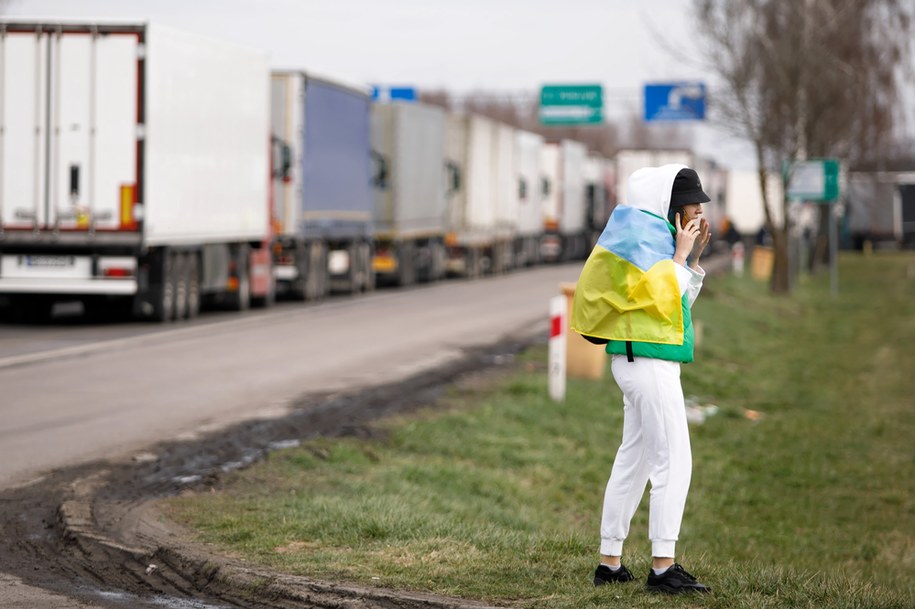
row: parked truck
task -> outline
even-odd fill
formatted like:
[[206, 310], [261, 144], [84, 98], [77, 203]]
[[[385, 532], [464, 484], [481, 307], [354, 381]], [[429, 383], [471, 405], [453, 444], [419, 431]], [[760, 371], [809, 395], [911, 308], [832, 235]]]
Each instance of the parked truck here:
[[587, 152], [585, 145], [574, 140], [562, 140], [558, 142], [545, 144], [542, 150], [541, 167], [545, 178], [543, 216], [544, 234], [541, 247], [542, 260], [551, 262], [581, 259], [587, 256], [590, 251], [587, 218], [584, 168]]
[[493, 196], [496, 212], [493, 240], [488, 249], [489, 270], [494, 273], [504, 273], [515, 267], [515, 240], [518, 234], [520, 203], [518, 195], [518, 174], [515, 157], [516, 153], [515, 128], [508, 125], [496, 122], [494, 126], [493, 139]]
[[[514, 184], [511, 161], [514, 152], [506, 150], [510, 143], [513, 149], [513, 132], [508, 128], [500, 131], [500, 125], [491, 119], [471, 114], [453, 114], [447, 118], [446, 152], [447, 164], [451, 169], [452, 181], [448, 194], [447, 227], [446, 241], [448, 272], [454, 275], [474, 278], [489, 272], [500, 272], [511, 267], [513, 255], [512, 207], [516, 207], [512, 201]], [[500, 175], [500, 171], [508, 171], [507, 175]]]
[[235, 309], [247, 309], [252, 299], [271, 301], [269, 190], [269, 74], [265, 54], [159, 25], [10, 21], [0, 23], [0, 293], [16, 311], [32, 316], [45, 315], [56, 300], [81, 300], [88, 306], [119, 304], [135, 313], [161, 321], [195, 316], [204, 300], [224, 303]]
[[374, 103], [371, 116], [371, 140], [375, 164], [374, 247], [373, 269], [379, 281], [405, 286], [420, 281], [436, 281], [445, 275], [445, 247], [444, 242], [446, 179], [444, 150], [445, 112], [439, 108], [412, 102]]
[[372, 230], [374, 199], [371, 181], [370, 90], [312, 76], [302, 71], [274, 71], [271, 80], [271, 117], [274, 146], [274, 199], [275, 239], [273, 249], [274, 276], [280, 291], [300, 300], [318, 300], [331, 290], [353, 293], [374, 289]]
[[518, 214], [518, 225], [514, 248], [515, 262], [517, 266], [534, 265], [540, 263], [540, 245], [543, 234], [543, 193], [542, 189], [543, 179], [541, 169], [541, 151], [543, 144], [543, 137], [537, 134], [520, 130], [516, 132], [515, 175], [517, 182]]
[[608, 197], [607, 176], [609, 169], [607, 160], [599, 154], [590, 153], [587, 158], [584, 167], [586, 223], [589, 247], [593, 247], [607, 223], [612, 208]]
[[846, 210], [847, 227], [852, 247], [861, 250], [866, 242], [870, 242], [871, 246], [879, 248], [911, 247], [915, 242], [915, 172], [850, 172], [842, 197]]
[[[763, 196], [758, 172], [754, 170], [732, 170], [727, 173], [725, 189], [725, 214], [731, 226], [742, 236], [755, 237], [765, 228], [765, 210], [763, 204]], [[777, 174], [769, 174], [766, 186], [766, 192], [773, 220], [778, 227], [784, 223], [783, 200], [783, 188], [781, 176]]]

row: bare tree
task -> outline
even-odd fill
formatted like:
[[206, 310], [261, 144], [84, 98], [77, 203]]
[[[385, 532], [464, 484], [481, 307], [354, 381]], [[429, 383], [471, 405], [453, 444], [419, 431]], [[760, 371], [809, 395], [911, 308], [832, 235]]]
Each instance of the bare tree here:
[[[776, 256], [771, 288], [777, 293], [789, 292], [788, 239], [790, 228], [787, 200], [769, 201], [764, 185], [770, 172], [781, 171], [782, 163], [814, 156], [837, 157], [853, 165], [878, 153], [889, 141], [902, 114], [898, 105], [902, 81], [911, 77], [909, 60], [915, 8], [909, 0], [693, 0], [696, 21], [704, 46], [703, 52], [716, 76], [722, 81], [725, 93], [712, 101], [715, 120], [754, 145], [763, 197], [766, 227], [772, 238]], [[775, 224], [773, 205], [783, 205], [782, 224]]]

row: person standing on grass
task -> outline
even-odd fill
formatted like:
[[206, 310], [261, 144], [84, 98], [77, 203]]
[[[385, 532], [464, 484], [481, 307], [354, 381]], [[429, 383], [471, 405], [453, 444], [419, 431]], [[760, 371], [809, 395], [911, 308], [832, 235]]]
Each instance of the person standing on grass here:
[[674, 594], [691, 591], [710, 592], [710, 588], [702, 584], [675, 561], [675, 550], [691, 476], [691, 453], [684, 398], [680, 380], [680, 364], [693, 361], [693, 330], [690, 309], [701, 289], [705, 274], [698, 262], [710, 239], [709, 224], [702, 216], [702, 203], [710, 201], [695, 171], [679, 164], [638, 169], [629, 179], [628, 201], [616, 207], [581, 273], [573, 301], [572, 329], [597, 344], [606, 344], [614, 378], [623, 393], [624, 412], [623, 435], [605, 492], [601, 524], [600, 563], [594, 574], [594, 585], [634, 580], [632, 573], [621, 563], [623, 544], [647, 484], [650, 480], [649, 536], [652, 546], [652, 567], [647, 575], [647, 590]]

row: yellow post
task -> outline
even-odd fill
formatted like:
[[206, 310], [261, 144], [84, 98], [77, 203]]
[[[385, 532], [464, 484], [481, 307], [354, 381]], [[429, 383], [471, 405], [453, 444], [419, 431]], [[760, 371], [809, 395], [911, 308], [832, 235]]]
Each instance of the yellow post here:
[[[568, 329], [566, 347], [566, 368], [568, 377], [580, 378], [597, 380], [603, 377], [606, 364], [606, 353], [603, 345], [595, 345], [589, 342], [576, 333]], [[572, 305], [576, 284], [572, 283], [562, 283], [560, 287], [567, 300], [568, 319], [571, 320]]]
[[771, 276], [774, 263], [774, 252], [771, 247], [761, 246], [755, 246], [752, 251], [751, 258], [751, 274], [754, 279], [763, 280], [768, 280]]

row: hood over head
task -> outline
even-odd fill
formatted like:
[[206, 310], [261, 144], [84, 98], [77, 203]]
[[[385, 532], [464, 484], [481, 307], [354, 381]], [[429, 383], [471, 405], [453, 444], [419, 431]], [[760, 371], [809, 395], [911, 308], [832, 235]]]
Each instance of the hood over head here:
[[628, 200], [624, 204], [649, 212], [663, 218], [667, 218], [670, 205], [671, 195], [674, 181], [678, 173], [687, 166], [680, 164], [669, 164], [658, 167], [645, 167], [635, 171], [628, 179]]

